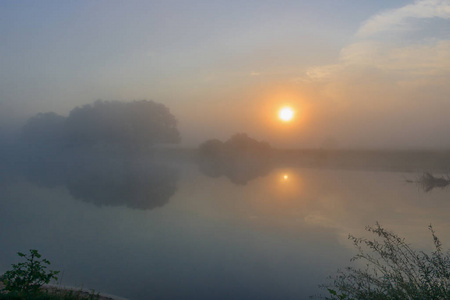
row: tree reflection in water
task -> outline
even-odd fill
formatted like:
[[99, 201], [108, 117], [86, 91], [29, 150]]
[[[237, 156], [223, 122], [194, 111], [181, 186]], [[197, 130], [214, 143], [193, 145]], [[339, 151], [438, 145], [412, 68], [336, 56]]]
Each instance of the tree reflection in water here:
[[125, 159], [114, 160], [106, 159], [92, 160], [70, 161], [65, 163], [49, 162], [32, 163], [25, 167], [24, 172], [28, 180], [40, 186], [52, 188], [58, 186], [65, 185], [70, 193], [74, 198], [100, 206], [125, 206], [136, 209], [148, 210], [165, 205], [175, 193], [178, 179], [178, 171], [174, 168], [160, 163], [136, 161]]
[[224, 143], [216, 139], [209, 140], [201, 144], [198, 150], [198, 156], [197, 161], [201, 172], [206, 175], [215, 178], [225, 176], [232, 182], [236, 184], [245, 185], [249, 181], [261, 176], [267, 175], [272, 170], [271, 156], [272, 152], [269, 144], [265, 142], [259, 142], [249, 137], [245, 134], [236, 134]]

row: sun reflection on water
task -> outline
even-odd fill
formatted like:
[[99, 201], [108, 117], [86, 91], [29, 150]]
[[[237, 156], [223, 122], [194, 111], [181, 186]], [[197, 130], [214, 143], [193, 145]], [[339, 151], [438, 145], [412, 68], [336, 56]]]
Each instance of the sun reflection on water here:
[[302, 187], [302, 181], [300, 177], [297, 173], [286, 170], [280, 170], [275, 178], [277, 179], [274, 185], [274, 192], [273, 196], [280, 200], [289, 201], [294, 200], [299, 198], [301, 193]]
[[278, 228], [283, 228], [283, 230], [296, 230], [299, 225], [303, 223], [305, 213], [309, 204], [308, 197], [305, 197], [305, 182], [298, 170], [283, 168], [273, 172], [269, 176], [261, 178], [258, 182], [255, 182], [257, 194], [247, 198], [245, 203], [249, 204], [250, 211], [248, 212], [252, 217], [251, 221], [253, 225], [257, 224], [261, 226], [274, 226]]

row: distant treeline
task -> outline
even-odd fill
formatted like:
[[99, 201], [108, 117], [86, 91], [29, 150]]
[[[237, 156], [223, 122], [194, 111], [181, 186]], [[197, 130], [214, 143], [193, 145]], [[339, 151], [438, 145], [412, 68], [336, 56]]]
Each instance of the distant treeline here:
[[273, 161], [278, 167], [291, 166], [314, 168], [380, 171], [401, 172], [435, 172], [448, 174], [450, 171], [450, 151], [414, 150], [343, 150], [307, 149], [280, 149], [273, 152]]

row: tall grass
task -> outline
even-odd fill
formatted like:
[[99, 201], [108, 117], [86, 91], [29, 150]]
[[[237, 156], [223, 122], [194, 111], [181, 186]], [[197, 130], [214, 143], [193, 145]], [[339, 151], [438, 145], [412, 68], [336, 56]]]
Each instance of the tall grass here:
[[365, 228], [369, 233], [376, 235], [374, 239], [363, 238], [350, 235], [349, 238], [359, 252], [350, 261], [363, 261], [365, 268], [348, 267], [343, 270], [338, 270], [337, 274], [329, 278], [331, 283], [320, 286], [329, 292], [330, 296], [322, 297], [326, 299], [362, 299], [367, 300], [380, 299], [450, 299], [450, 251], [444, 252], [441, 243], [430, 224], [429, 229], [433, 238], [434, 250], [430, 253], [415, 250], [400, 237], [384, 228], [377, 222], [373, 227], [369, 226]]

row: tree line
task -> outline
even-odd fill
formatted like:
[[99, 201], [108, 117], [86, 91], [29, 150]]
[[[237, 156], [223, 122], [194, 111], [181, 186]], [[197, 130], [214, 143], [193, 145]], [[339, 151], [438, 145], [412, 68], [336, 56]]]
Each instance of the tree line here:
[[134, 101], [130, 102], [108, 101], [97, 100], [93, 103], [74, 108], [66, 118], [53, 112], [40, 113], [30, 118], [22, 129], [21, 140], [28, 143], [37, 144], [58, 144], [72, 146], [93, 146], [97, 144], [110, 144], [125, 145], [129, 147], [148, 147], [156, 144], [175, 143], [180, 142], [180, 136], [177, 126], [177, 120], [165, 105], [147, 100]]

